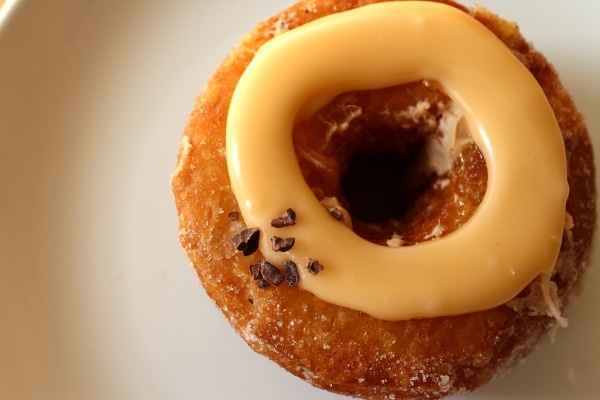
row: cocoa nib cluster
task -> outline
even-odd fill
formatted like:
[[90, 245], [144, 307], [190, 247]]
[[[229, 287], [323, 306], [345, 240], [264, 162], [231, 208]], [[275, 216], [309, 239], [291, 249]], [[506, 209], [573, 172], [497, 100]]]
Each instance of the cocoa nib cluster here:
[[[283, 272], [278, 268], [264, 259], [249, 266], [251, 277], [256, 281], [259, 288], [264, 289], [270, 286], [278, 286], [285, 281], [289, 286], [293, 286], [297, 284], [299, 280], [298, 267], [291, 259], [284, 262]], [[237, 250], [241, 251], [245, 256], [249, 256], [258, 250], [260, 238], [260, 228], [247, 228], [236, 234], [232, 237], [232, 241]], [[290, 208], [283, 213], [272, 219], [270, 223], [272, 227], [281, 228], [296, 225], [296, 214], [294, 210]], [[276, 252], [286, 252], [292, 249], [295, 243], [295, 237], [284, 237], [274, 236], [271, 238], [272, 250]], [[310, 259], [307, 263], [306, 268], [311, 275], [316, 275], [323, 270], [323, 265], [314, 259]], [[230, 219], [234, 220], [232, 217], [233, 214], [237, 220], [237, 212], [230, 213]]]

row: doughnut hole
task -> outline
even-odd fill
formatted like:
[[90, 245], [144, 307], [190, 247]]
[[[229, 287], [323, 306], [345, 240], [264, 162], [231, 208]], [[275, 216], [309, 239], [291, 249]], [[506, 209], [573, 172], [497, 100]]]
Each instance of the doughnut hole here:
[[472, 216], [484, 197], [487, 185], [487, 170], [484, 158], [470, 136], [467, 125], [460, 110], [435, 82], [421, 81], [390, 88], [341, 94], [311, 117], [296, 124], [294, 131], [294, 142], [298, 161], [305, 179], [319, 199], [334, 197], [350, 215], [354, 232], [373, 243], [391, 246], [409, 245], [439, 238], [456, 230]]

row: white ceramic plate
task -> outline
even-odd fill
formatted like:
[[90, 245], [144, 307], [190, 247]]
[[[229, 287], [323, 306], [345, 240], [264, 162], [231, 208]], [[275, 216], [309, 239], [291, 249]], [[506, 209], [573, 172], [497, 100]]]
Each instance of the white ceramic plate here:
[[[208, 299], [184, 257], [177, 240], [177, 222], [169, 182], [182, 130], [199, 89], [243, 32], [288, 4], [288, 0], [169, 1], [119, 0], [89, 1], [67, 0], [58, 1], [8, 0], [0, 14], [0, 399], [162, 400], [167, 399], [335, 399], [340, 397], [313, 388], [250, 351]], [[582, 111], [586, 114], [596, 145], [600, 139], [600, 24], [600, 2], [582, 0], [569, 2], [484, 0], [478, 2], [519, 23], [525, 33], [555, 64]], [[589, 289], [569, 313], [571, 328], [557, 332], [555, 344], [547, 344], [509, 376], [484, 388], [470, 399], [600, 399], [597, 379], [600, 366], [600, 325], [594, 305], [600, 303], [599, 270], [589, 273]]]

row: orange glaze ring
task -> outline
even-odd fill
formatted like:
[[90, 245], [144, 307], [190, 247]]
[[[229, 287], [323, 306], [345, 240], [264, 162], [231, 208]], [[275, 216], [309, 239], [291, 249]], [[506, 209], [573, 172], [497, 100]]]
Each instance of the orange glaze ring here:
[[[565, 218], [565, 205], [568, 193], [565, 150], [561, 133], [547, 98], [531, 74], [493, 33], [467, 14], [444, 4], [425, 2], [391, 2], [367, 6], [318, 20], [273, 39], [261, 48], [236, 87], [229, 114], [227, 133], [227, 158], [232, 187], [247, 225], [262, 229], [260, 250], [267, 259], [281, 267], [287, 258], [305, 266], [309, 258], [318, 259], [326, 268], [315, 277], [301, 267], [301, 286], [328, 302], [362, 311], [381, 319], [393, 320], [461, 314], [494, 307], [513, 298], [538, 275], [548, 282], [559, 252]], [[489, 177], [487, 194], [474, 216], [459, 230], [436, 241], [398, 248], [388, 248], [370, 243], [354, 234], [348, 227], [331, 218], [304, 181], [295, 157], [291, 131], [294, 123], [318, 110], [335, 96], [346, 91], [381, 88], [423, 79], [439, 82], [451, 98], [462, 108], [474, 139], [487, 161]], [[298, 214], [298, 223], [282, 232], [269, 226], [270, 219], [290, 207]], [[272, 252], [269, 238], [282, 234], [296, 237], [296, 245], [287, 253]], [[276, 185], [269, 179], [274, 168], [280, 176]], [[545, 297], [551, 304], [548, 285], [544, 285]], [[353, 46], [343, 45], [351, 34]], [[550, 304], [554, 314], [559, 317], [558, 308]]]

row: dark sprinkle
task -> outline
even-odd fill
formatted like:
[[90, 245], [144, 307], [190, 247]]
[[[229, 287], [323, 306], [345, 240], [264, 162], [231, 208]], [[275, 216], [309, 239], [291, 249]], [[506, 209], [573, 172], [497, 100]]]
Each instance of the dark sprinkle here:
[[257, 228], [248, 228], [237, 234], [232, 237], [232, 240], [237, 250], [242, 251], [245, 256], [253, 254], [258, 248], [260, 234], [260, 230]]
[[228, 214], [228, 219], [229, 217], [230, 221], [237, 221], [239, 218], [239, 212], [237, 211], [233, 211]]
[[271, 285], [265, 279], [261, 278], [258, 280], [257, 281], [257, 287], [260, 289], [265, 289], [269, 287]]
[[255, 280], [262, 279], [262, 276], [260, 262], [259, 262], [252, 264], [249, 268], [251, 277]]
[[335, 207], [332, 207], [328, 209], [328, 211], [337, 221], [341, 220], [342, 216], [343, 215], [341, 210], [340, 209]]
[[248, 302], [251, 304], [254, 304], [254, 300], [252, 298], [248, 298]]
[[282, 272], [276, 267], [265, 260], [260, 261], [260, 269], [263, 279], [273, 286], [277, 286], [281, 284], [284, 280], [284, 276]]
[[322, 264], [318, 261], [313, 259], [309, 259], [309, 260], [306, 267], [309, 272], [313, 275], [315, 275], [322, 271], [324, 268]]
[[294, 246], [295, 242], [295, 238], [292, 237], [288, 238], [283, 238], [275, 236], [271, 239], [272, 243], [272, 250], [276, 252], [285, 252], [289, 250]]
[[292, 261], [289, 260], [284, 262], [284, 271], [285, 279], [287, 283], [289, 286], [293, 286], [297, 284], [299, 280], [299, 277], [296, 264]]
[[278, 216], [271, 220], [271, 226], [276, 228], [280, 228], [288, 226], [296, 225], [296, 214], [293, 209], [289, 208], [282, 214]]

